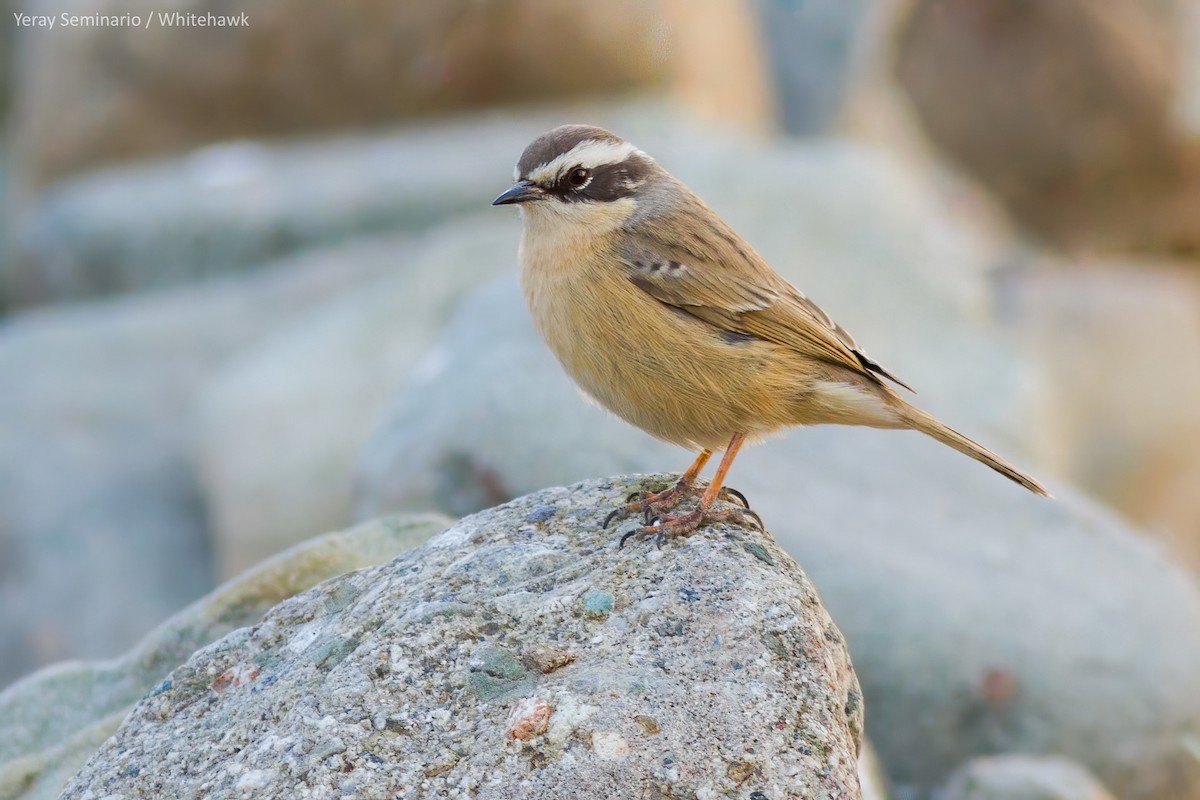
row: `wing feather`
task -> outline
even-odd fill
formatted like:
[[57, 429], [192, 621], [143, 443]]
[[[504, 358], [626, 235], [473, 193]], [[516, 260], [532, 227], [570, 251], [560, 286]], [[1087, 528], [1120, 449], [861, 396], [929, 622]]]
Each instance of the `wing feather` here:
[[725, 332], [751, 336], [786, 346], [810, 357], [845, 367], [878, 381], [883, 377], [909, 390], [908, 386], [864, 355], [852, 337], [818, 306], [769, 267], [744, 241], [701, 203], [693, 198], [716, 224], [702, 236], [681, 236], [677, 229], [658, 220], [642, 220], [635, 231], [630, 230], [619, 258], [629, 280], [659, 301], [678, 308]]

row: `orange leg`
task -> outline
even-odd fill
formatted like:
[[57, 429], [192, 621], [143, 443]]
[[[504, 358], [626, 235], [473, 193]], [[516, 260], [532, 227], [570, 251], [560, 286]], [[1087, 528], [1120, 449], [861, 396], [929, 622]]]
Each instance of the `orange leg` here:
[[682, 485], [689, 488], [694, 482], [712, 455], [712, 451], [708, 449], [703, 449], [682, 476], [676, 486]]
[[[712, 506], [719, 499], [726, 499], [728, 492], [723, 485], [730, 468], [746, 436], [740, 433], [734, 435], [726, 448], [714, 478], [703, 494], [696, 509], [688, 513], [662, 517], [653, 523], [625, 534], [620, 541], [621, 547], [630, 536], [655, 535], [660, 545], [664, 538], [690, 535], [705, 522], [724, 522], [742, 525], [753, 519], [762, 530], [762, 522], [758, 515], [747, 507], [713, 510]], [[707, 461], [707, 456], [702, 454]]]
[[717, 470], [710, 484], [701, 499], [699, 505], [699, 510], [706, 512], [720, 495], [727, 475], [737, 454], [745, 439], [745, 434], [738, 433], [734, 435], [726, 448]]

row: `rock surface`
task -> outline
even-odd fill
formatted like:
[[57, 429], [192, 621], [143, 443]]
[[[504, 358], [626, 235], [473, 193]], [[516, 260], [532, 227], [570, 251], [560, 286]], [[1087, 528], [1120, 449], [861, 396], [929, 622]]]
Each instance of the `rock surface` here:
[[546, 490], [468, 518], [392, 563], [337, 578], [278, 606], [254, 627], [241, 629], [196, 654], [144, 700], [66, 788], [64, 798], [151, 794], [212, 797], [389, 796], [408, 798], [462, 794], [482, 798], [524, 798], [679, 796], [860, 797], [855, 773], [863, 706], [844, 643], [802, 571], [767, 535], [737, 528], [714, 528], [658, 550], [645, 541], [618, 550], [613, 532], [599, 530], [606, 512], [641, 483], [625, 479]]
[[0, 796], [8, 800], [49, 800], [56, 799], [70, 777], [118, 726], [139, 698], [197, 650], [237, 628], [254, 624], [269, 608], [327, 578], [388, 560], [447, 528], [453, 521], [435, 514], [384, 519], [313, 539], [254, 568], [170, 618], [123, 657], [108, 662], [60, 664], [43, 670], [0, 693]]
[[[806, 564], [849, 642], [871, 709], [868, 725], [879, 755], [898, 788], [928, 793], [969, 756], [999, 751], [1062, 752], [1087, 765], [1124, 798], [1172, 798], [1198, 789], [1187, 745], [1200, 717], [1200, 592], [1145, 536], [1053, 482], [1058, 501], [1039, 499], [944, 447], [915, 434], [822, 426], [793, 432], [741, 454], [732, 471], [731, 484], [745, 492], [787, 549]], [[368, 450], [362, 466], [361, 513], [376, 514], [390, 508], [438, 508], [460, 515], [539, 485], [574, 480], [595, 472], [685, 467], [691, 455], [653, 440], [581, 399], [534, 331], [517, 288], [510, 280], [486, 288], [466, 303], [416, 377], [397, 398], [392, 417]], [[932, 341], [917, 352], [958, 379], [959, 402], [949, 420], [1004, 452], [1003, 443], [979, 430], [982, 408], [970, 409], [970, 396], [994, 399], [1000, 373], [966, 354], [960, 322], [939, 322], [951, 349], [939, 352]], [[895, 367], [915, 383], [927, 403], [944, 388], [946, 377], [926, 383]], [[905, 341], [901, 326], [891, 346]]]
[[1084, 768], [1068, 759], [1052, 757], [1010, 756], [999, 756], [975, 759], [956, 771], [938, 796], [940, 800], [1114, 800], [1113, 796]]
[[0, 563], [0, 685], [42, 664], [70, 657], [113, 657], [140, 639], [153, 626], [213, 586], [212, 561], [200, 493], [190, 456], [190, 413], [201, 386], [238, 350], [319, 305], [334, 291], [369, 277], [378, 264], [350, 259], [323, 259], [320, 253], [276, 265], [251, 278], [139, 298], [15, 316], [0, 323]]
[[[398, 383], [431, 346], [456, 300], [480, 281], [512, 266], [497, 252], [515, 253], [518, 233], [505, 220], [493, 218], [456, 225], [408, 244], [397, 237], [378, 238], [326, 252], [331, 261], [378, 264], [378, 277], [348, 289], [243, 352], [216, 375], [199, 399], [195, 454], [221, 575], [231, 576], [306, 537], [349, 524], [352, 468]], [[463, 227], [473, 228], [475, 235], [463, 236]]]

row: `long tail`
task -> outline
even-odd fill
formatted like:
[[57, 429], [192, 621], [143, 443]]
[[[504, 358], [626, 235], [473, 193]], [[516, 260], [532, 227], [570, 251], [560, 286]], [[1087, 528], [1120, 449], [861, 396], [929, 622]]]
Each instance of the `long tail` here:
[[901, 417], [910, 428], [917, 430], [958, 451], [984, 464], [1034, 493], [1043, 496], [1050, 497], [1049, 492], [1038, 482], [984, 447], [940, 422], [936, 419], [914, 407], [905, 403], [901, 410]]

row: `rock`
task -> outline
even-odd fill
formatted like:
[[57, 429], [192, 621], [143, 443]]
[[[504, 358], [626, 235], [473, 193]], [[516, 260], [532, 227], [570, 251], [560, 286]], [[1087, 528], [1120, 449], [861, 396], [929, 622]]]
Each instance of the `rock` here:
[[1037, 757], [1010, 755], [974, 759], [956, 771], [939, 796], [940, 800], [1114, 800], [1113, 796], [1083, 767], [1067, 759], [1056, 757]]
[[[844, 644], [801, 569], [767, 535], [735, 528], [716, 528], [658, 551], [647, 543], [623, 551], [599, 525], [608, 509], [640, 483], [620, 478], [543, 491], [467, 519], [391, 563], [335, 579], [278, 606], [254, 627], [241, 629], [199, 652], [138, 705], [119, 730], [68, 784], [63, 798], [150, 794], [275, 797], [471, 795], [480, 798], [527, 798], [739, 795], [860, 797], [855, 769], [863, 707]], [[583, 613], [581, 596], [591, 589], [613, 595], [613, 609], [601, 619]]]
[[1049, 405], [1042, 416], [1054, 421], [1055, 436], [1041, 439], [1040, 460], [1170, 542], [1174, 553], [1200, 575], [1200, 499], [1195, 490], [1200, 472], [1200, 314], [1200, 280], [1186, 265], [1171, 267], [1149, 263], [1092, 261], [1069, 266], [1060, 265], [1010, 272], [1002, 279], [1000, 305], [1006, 324], [1051, 389], [1042, 396]]
[[[661, 82], [668, 52], [655, 5], [632, 0], [603, 4], [559, 4], [549, 14], [539, 0], [517, 0], [494, 6], [468, 2], [392, 3], [379, 0], [340, 7], [318, 2], [262, 2], [247, 10], [248, 24], [237, 27], [164, 26], [158, 14], [239, 14], [209, 0], [191, 0], [165, 9], [151, 2], [106, 1], [53, 9], [72, 13], [137, 15], [143, 26], [69, 27], [30, 31], [20, 39], [16, 78], [15, 147], [26, 180], [38, 186], [96, 164], [180, 151], [226, 139], [339, 130], [467, 108], [627, 90]], [[357, 43], [353, 50], [343, 47], [348, 35]]]
[[321, 254], [293, 260], [248, 279], [141, 298], [8, 317], [0, 327], [0, 542], [0, 685], [41, 664], [71, 657], [110, 657], [130, 646], [169, 614], [203, 594], [213, 585], [211, 552], [199, 489], [190, 459], [190, 414], [198, 393], [218, 367], [245, 346], [325, 301], [334, 291], [372, 276], [375, 264], [344, 258], [357, 252], [349, 248], [330, 261]]
[[1184, 38], [1178, 35], [1191, 3], [1168, 0], [1100, 4], [1083, 0], [1049, 3], [1026, 0], [998, 5], [968, 0], [918, 0], [901, 34], [896, 71], [930, 137], [948, 155], [1004, 200], [1013, 215], [1038, 236], [1077, 251], [1197, 252], [1200, 240], [1200, 140], [1187, 130], [1178, 103], [1187, 58]]
[[[507, 167], [542, 124], [550, 128], [553, 119], [535, 115], [524, 123], [492, 117], [381, 134], [360, 134], [322, 141], [281, 145], [241, 142], [213, 146], [175, 159], [104, 170], [58, 185], [27, 201], [11, 230], [16, 254], [6, 279], [10, 295], [21, 303], [45, 302], [192, 283], [230, 272], [245, 272], [293, 252], [387, 229], [424, 229], [441, 217], [484, 208], [507, 177]], [[481, 185], [479, 176], [493, 172], [496, 180]]]
[[469, 224], [474, 234], [461, 236], [462, 226], [431, 234], [409, 247], [390, 237], [364, 243], [352, 252], [334, 250], [335, 258], [379, 264], [378, 277], [342, 294], [240, 354], [213, 379], [200, 398], [195, 454], [221, 574], [229, 577], [313, 534], [346, 526], [351, 521], [350, 501], [352, 468], [399, 381], [431, 345], [457, 297], [489, 275], [512, 268], [510, 258], [497, 255], [514, 253], [519, 235], [507, 219], [494, 218]]
[[117, 728], [135, 702], [196, 651], [239, 627], [254, 624], [269, 608], [327, 578], [388, 560], [449, 526], [451, 521], [433, 514], [381, 520], [313, 539], [258, 566], [226, 584], [167, 620], [123, 657], [107, 662], [60, 664], [46, 669], [0, 692], [0, 796], [12, 800], [56, 799], [67, 781]]

